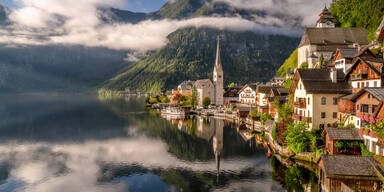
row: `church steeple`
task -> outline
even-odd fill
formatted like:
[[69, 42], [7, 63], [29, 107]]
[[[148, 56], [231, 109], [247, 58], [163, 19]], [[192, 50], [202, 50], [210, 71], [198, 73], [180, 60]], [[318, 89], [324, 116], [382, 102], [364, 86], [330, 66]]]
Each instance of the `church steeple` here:
[[217, 47], [216, 56], [215, 67], [217, 68], [221, 68], [222, 70], [222, 66], [220, 52], [220, 38], [218, 35], [217, 40]]
[[223, 78], [223, 69], [221, 61], [220, 50], [220, 39], [218, 35], [217, 40], [216, 61], [215, 62], [213, 74], [213, 81], [215, 88], [215, 93], [214, 104], [220, 106], [224, 104], [224, 97], [223, 99], [224, 92], [223, 83], [224, 85]]
[[336, 20], [332, 15], [330, 11], [328, 9], [326, 3], [325, 6], [322, 12], [319, 16], [320, 17], [317, 22], [316, 25], [316, 27], [321, 28], [334, 28], [335, 26]]

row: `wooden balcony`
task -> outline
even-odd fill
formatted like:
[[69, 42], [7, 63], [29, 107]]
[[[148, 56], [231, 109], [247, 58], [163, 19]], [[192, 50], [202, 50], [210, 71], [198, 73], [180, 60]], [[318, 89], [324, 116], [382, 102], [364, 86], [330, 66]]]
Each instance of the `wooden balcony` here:
[[297, 114], [293, 114], [292, 118], [295, 120], [300, 121], [308, 121], [306, 122], [311, 123], [312, 122], [312, 118], [311, 117], [307, 117]]
[[306, 102], [304, 101], [300, 101], [298, 102], [293, 102], [294, 107], [299, 108], [306, 108]]

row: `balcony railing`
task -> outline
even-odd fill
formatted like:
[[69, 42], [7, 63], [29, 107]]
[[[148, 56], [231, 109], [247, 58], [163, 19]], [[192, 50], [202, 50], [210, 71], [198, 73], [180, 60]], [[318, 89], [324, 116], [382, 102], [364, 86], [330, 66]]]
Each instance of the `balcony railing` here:
[[362, 75], [360, 74], [351, 74], [351, 80], [361, 80], [362, 79]]
[[292, 118], [295, 120], [300, 121], [308, 121], [306, 122], [311, 123], [312, 122], [312, 118], [311, 117], [307, 117], [297, 114], [293, 114]]
[[306, 102], [304, 101], [299, 101], [297, 102], [293, 102], [294, 107], [299, 108], [306, 108]]

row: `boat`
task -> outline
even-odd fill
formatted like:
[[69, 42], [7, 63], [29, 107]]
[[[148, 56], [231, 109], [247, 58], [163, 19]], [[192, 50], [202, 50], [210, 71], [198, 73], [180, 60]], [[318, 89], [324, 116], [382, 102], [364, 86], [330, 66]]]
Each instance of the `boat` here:
[[169, 108], [161, 110], [161, 114], [163, 115], [172, 116], [185, 116], [185, 112], [181, 110], [174, 108]]

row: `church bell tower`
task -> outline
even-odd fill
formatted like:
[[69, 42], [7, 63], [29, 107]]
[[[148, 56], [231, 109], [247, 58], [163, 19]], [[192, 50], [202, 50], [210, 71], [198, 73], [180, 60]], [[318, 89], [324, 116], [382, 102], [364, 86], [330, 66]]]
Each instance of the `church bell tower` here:
[[219, 106], [223, 105], [224, 104], [224, 100], [223, 97], [224, 93], [223, 84], [224, 84], [223, 79], [223, 69], [221, 61], [220, 52], [220, 38], [218, 35], [217, 42], [217, 46], [216, 59], [213, 74], [213, 81], [215, 89], [215, 96], [214, 103]]

